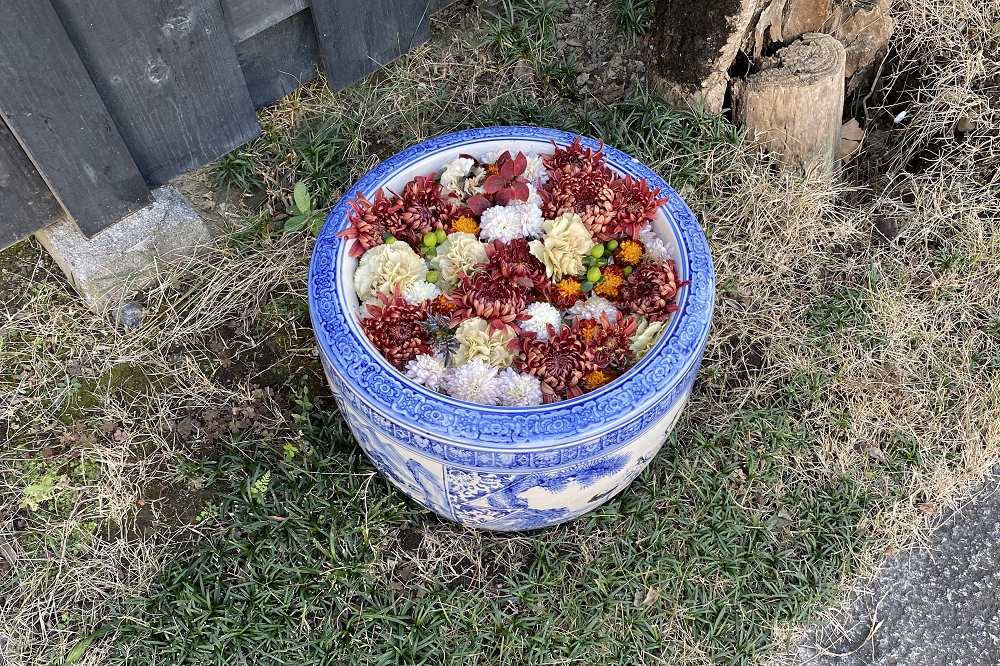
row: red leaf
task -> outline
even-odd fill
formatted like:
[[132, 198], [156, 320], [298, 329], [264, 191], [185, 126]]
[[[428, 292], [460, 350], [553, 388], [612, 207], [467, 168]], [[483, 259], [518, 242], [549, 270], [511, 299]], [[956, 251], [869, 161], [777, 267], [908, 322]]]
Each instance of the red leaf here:
[[498, 175], [490, 175], [483, 183], [482, 187], [487, 194], [494, 194], [504, 187], [505, 183], [505, 179]]
[[513, 162], [513, 176], [518, 176], [524, 173], [526, 169], [527, 165], [527, 160], [523, 153], [519, 152]]
[[505, 206], [509, 204], [512, 198], [513, 192], [512, 188], [507, 187], [502, 189], [497, 192], [495, 198], [497, 205], [501, 206]]
[[522, 201], [527, 201], [530, 195], [530, 190], [527, 181], [523, 179], [518, 179], [512, 186], [515, 198]]
[[500, 174], [506, 182], [512, 181], [515, 176], [514, 170], [515, 166], [515, 162], [511, 160], [507, 160], [500, 168]]
[[491, 206], [490, 202], [487, 198], [480, 195], [476, 195], [468, 199], [466, 203], [469, 208], [475, 216], [481, 216], [483, 212]]

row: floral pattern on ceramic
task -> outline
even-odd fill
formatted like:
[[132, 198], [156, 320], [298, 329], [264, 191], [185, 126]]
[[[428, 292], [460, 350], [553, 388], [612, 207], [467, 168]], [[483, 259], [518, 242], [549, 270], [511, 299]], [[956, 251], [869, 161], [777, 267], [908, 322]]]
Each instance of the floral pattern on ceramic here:
[[[672, 242], [680, 278], [693, 280], [678, 296], [677, 310], [655, 348], [623, 377], [591, 393], [558, 403], [524, 408], [487, 407], [461, 402], [419, 386], [391, 367], [368, 342], [357, 321], [358, 302], [350, 281], [358, 261], [347, 256], [347, 245], [335, 236], [347, 223], [348, 200], [359, 190], [370, 199], [380, 187], [398, 188], [414, 175], [435, 172], [460, 153], [481, 154], [494, 150], [550, 152], [552, 140], [565, 147], [576, 135], [533, 127], [498, 127], [469, 130], [432, 139], [412, 147], [376, 166], [333, 209], [318, 239], [310, 266], [309, 287], [310, 309], [324, 366], [342, 413], [361, 446], [386, 478], [411, 498], [444, 517], [475, 527], [496, 530], [528, 530], [566, 522], [596, 507], [625, 488], [652, 460], [682, 411], [693, 384], [710, 327], [715, 291], [714, 274], [706, 239], [690, 210], [673, 190], [641, 163], [609, 146], [604, 148], [609, 167], [659, 187], [669, 198], [654, 223], [658, 235]], [[599, 142], [584, 138], [583, 145], [598, 148]]]

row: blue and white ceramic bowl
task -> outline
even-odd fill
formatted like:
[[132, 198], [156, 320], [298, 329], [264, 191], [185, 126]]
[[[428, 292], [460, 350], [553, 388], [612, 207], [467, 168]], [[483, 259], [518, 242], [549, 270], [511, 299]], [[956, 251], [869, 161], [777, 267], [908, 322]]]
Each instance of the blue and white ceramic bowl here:
[[[706, 239], [693, 214], [673, 189], [644, 165], [618, 150], [605, 146], [608, 165], [621, 174], [641, 178], [670, 198], [656, 216], [655, 231], [673, 244], [680, 279], [693, 282], [679, 291], [678, 309], [655, 348], [624, 376], [596, 391], [555, 404], [524, 408], [488, 407], [458, 401], [410, 381], [386, 362], [365, 337], [358, 320], [359, 301], [352, 287], [357, 260], [348, 257], [348, 244], [335, 236], [347, 226], [348, 201], [360, 190], [369, 200], [384, 186], [398, 192], [412, 177], [437, 172], [461, 153], [481, 155], [491, 151], [551, 152], [551, 141], [567, 147], [577, 136], [563, 132], [531, 127], [492, 127], [458, 132], [419, 143], [378, 165], [350, 189], [331, 212], [314, 248], [309, 275], [309, 305], [324, 367], [343, 415], [365, 452], [385, 476], [409, 497], [444, 517], [472, 527], [504, 531], [527, 530], [563, 523], [592, 510], [623, 490], [652, 460], [674, 425], [689, 396], [709, 333], [715, 293], [714, 271]], [[583, 145], [598, 148], [599, 142], [584, 138]]]

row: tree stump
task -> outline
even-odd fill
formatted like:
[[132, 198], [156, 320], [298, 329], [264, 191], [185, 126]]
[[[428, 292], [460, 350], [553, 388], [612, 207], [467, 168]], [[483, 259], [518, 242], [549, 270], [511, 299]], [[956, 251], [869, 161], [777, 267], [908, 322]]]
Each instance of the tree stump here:
[[841, 158], [841, 129], [844, 104], [846, 52], [842, 44], [832, 36], [818, 33], [806, 33], [801, 40], [781, 49], [772, 57], [763, 59], [757, 71], [745, 79], [733, 82], [734, 117], [737, 123], [745, 127], [749, 135], [784, 164], [804, 171], [817, 170], [828, 174], [837, 169]]

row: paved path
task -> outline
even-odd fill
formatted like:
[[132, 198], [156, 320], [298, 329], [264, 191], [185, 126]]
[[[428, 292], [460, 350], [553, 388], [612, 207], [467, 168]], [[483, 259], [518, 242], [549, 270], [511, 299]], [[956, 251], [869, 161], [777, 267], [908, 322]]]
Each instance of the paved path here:
[[1000, 666], [1000, 474], [995, 474], [994, 479], [977, 490], [974, 501], [942, 519], [941, 526], [932, 533], [930, 547], [891, 555], [868, 591], [861, 595], [841, 619], [838, 628], [831, 626], [809, 632], [801, 643], [794, 664], [817, 666]]

